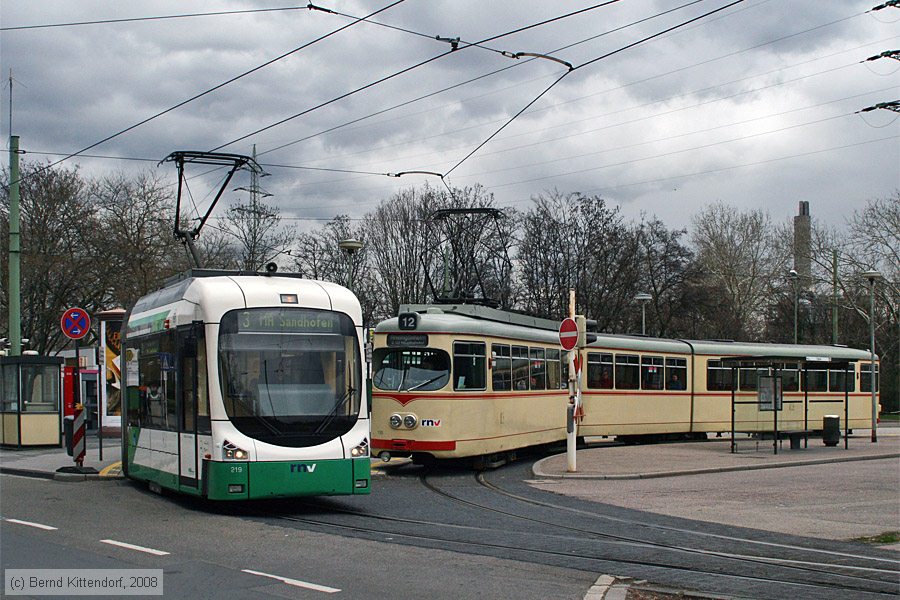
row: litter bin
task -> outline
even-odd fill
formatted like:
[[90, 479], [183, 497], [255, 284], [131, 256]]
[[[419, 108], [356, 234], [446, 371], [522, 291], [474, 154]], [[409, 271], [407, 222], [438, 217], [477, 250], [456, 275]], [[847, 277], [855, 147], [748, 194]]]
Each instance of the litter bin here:
[[823, 417], [823, 441], [826, 446], [835, 446], [839, 443], [841, 438], [840, 423], [840, 417], [835, 415], [827, 415]]

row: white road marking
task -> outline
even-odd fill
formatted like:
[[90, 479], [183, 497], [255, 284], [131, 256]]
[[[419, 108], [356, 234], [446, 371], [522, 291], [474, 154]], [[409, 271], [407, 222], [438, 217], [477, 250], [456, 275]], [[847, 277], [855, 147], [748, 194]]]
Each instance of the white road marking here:
[[242, 572], [259, 576], [275, 579], [286, 584], [322, 592], [327, 593], [334, 593], [342, 591], [339, 589], [302, 581], [247, 569], [242, 569]]
[[103, 539], [105, 540], [100, 540], [100, 542], [124, 548], [139, 551], [158, 556], [168, 555], [169, 552], [159, 550], [140, 546], [109, 539]]
[[57, 530], [58, 528], [38, 523], [25, 521], [16, 519], [6, 518], [5, 520], [8, 522], [32, 527], [44, 530]]

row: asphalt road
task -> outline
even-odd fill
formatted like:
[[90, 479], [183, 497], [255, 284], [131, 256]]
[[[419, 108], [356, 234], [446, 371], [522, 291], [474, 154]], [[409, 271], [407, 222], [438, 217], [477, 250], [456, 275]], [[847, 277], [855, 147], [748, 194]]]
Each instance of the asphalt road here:
[[[340, 499], [310, 505], [297, 501], [254, 505], [250, 511], [233, 505], [218, 506], [181, 498], [159, 497], [128, 481], [61, 482], [4, 475], [0, 477], [0, 565], [3, 569], [20, 568], [163, 568], [166, 598], [321, 598], [329, 593], [298, 586], [297, 582], [337, 589], [343, 598], [454, 598], [483, 600], [487, 598], [581, 598], [597, 578], [593, 573], [561, 566], [548, 566], [433, 547], [409, 547], [400, 536], [348, 537], [346, 529], [330, 534], [329, 529], [264, 515], [289, 509], [293, 517], [331, 515], [335, 509], [365, 509], [367, 497]], [[139, 551], [100, 541], [111, 540], [145, 548]], [[48, 530], [9, 521], [10, 519], [57, 528]], [[294, 580], [291, 584], [246, 570]], [[147, 554], [146, 549], [169, 553], [164, 555]]]
[[[550, 481], [533, 478], [530, 459], [479, 475], [464, 469], [399, 466], [374, 476], [372, 496], [298, 499], [240, 504], [216, 504], [183, 497], [153, 495], [140, 485], [122, 480], [67, 482], [0, 475], [0, 564], [3, 568], [164, 569], [165, 596], [207, 598], [314, 598], [330, 594], [351, 598], [584, 598], [600, 575], [630, 577], [666, 587], [743, 598], [893, 598], [900, 594], [900, 561], [896, 552], [847, 540], [866, 525], [884, 530], [884, 510], [897, 512], [895, 461], [877, 460], [747, 472], [711, 473], [650, 480]], [[846, 492], [827, 494], [835, 519], [823, 519], [821, 485], [842, 485]]]

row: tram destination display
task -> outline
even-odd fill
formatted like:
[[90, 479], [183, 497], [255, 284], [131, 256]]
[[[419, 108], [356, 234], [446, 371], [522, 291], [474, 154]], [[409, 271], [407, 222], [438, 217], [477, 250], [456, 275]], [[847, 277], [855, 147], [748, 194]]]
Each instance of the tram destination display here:
[[277, 308], [275, 309], [256, 309], [239, 311], [237, 322], [239, 332], [296, 333], [341, 333], [340, 323], [333, 313], [311, 310], [285, 309]]

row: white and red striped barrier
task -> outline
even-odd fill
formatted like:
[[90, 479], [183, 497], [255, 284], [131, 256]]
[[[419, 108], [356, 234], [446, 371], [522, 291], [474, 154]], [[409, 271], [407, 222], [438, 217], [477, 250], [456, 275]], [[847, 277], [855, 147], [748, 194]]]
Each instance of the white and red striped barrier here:
[[74, 419], [72, 437], [72, 454], [74, 462], [80, 467], [82, 466], [86, 451], [85, 422], [85, 410], [76, 406], [74, 414]]

